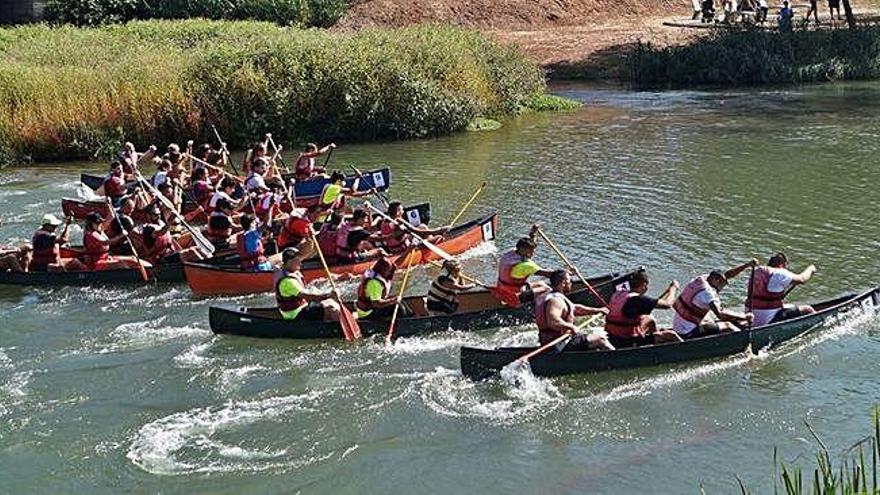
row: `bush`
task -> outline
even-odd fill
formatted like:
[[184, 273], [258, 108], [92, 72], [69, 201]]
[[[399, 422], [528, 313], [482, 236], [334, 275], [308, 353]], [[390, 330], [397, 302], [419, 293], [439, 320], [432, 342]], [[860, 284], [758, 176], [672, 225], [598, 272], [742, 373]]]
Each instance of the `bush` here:
[[813, 82], [834, 80], [873, 79], [880, 77], [880, 27], [867, 27], [856, 30], [827, 30], [780, 32], [752, 29], [718, 32], [685, 45], [657, 48], [647, 44], [638, 44], [627, 56], [629, 70], [626, 76], [639, 87], [710, 85], [722, 86]]
[[182, 19], [196, 17], [202, 17], [212, 19], [247, 19], [273, 22], [282, 25], [330, 27], [345, 13], [348, 5], [346, 0], [190, 0], [186, 1], [174, 0], [151, 0], [147, 2], [140, 0], [48, 0], [46, 7], [46, 18], [50, 23], [86, 26], [123, 22], [136, 19]]
[[418, 27], [395, 30], [371, 30], [352, 34], [330, 34], [323, 31], [282, 28], [267, 23], [189, 20], [185, 21], [143, 21], [97, 28], [31, 26], [0, 30], [0, 155], [28, 156], [38, 160], [89, 157], [109, 143], [125, 139], [144, 144], [212, 138], [210, 124], [216, 124], [230, 143], [240, 146], [268, 131], [287, 143], [329, 139], [366, 140], [425, 137], [464, 130], [475, 118], [514, 115], [545, 90], [542, 72], [514, 49], [500, 45], [475, 32], [443, 27]]

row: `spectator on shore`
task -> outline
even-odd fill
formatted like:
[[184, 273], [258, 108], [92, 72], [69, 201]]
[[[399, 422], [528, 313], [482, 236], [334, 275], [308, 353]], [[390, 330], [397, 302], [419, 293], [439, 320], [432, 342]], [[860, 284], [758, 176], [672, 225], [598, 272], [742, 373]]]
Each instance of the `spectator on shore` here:
[[834, 19], [834, 10], [837, 10], [837, 19], [842, 21], [842, 17], [840, 13], [840, 0], [828, 0], [829, 10], [831, 16], [832, 22]]
[[815, 21], [816, 25], [820, 24], [819, 23], [818, 16], [818, 0], [810, 0], [810, 6], [805, 18], [806, 21], [808, 22], [811, 14], [813, 14]]
[[790, 32], [792, 29], [792, 20], [794, 15], [794, 11], [790, 6], [789, 0], [785, 0], [783, 3], [783, 6], [780, 10], [777, 19], [780, 32], [781, 31]]
[[757, 5], [756, 21], [762, 24], [766, 22], [768, 15], [769, 10], [769, 6], [767, 0], [758, 0]]

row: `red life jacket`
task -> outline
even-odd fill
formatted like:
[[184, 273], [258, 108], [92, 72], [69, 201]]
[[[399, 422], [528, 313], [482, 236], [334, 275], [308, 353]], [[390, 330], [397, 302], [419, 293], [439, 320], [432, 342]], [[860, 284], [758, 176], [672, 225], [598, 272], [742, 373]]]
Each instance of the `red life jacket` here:
[[[273, 217], [276, 212], [276, 208], [274, 194], [270, 191], [266, 191], [260, 195], [254, 203], [256, 210], [255, 214], [263, 223], [267, 222], [271, 212]], [[264, 206], [268, 198], [268, 207]]]
[[30, 267], [31, 271], [46, 271], [48, 264], [56, 264], [60, 263], [60, 249], [58, 244], [56, 235], [39, 228], [32, 236], [32, 245], [33, 249]]
[[155, 243], [152, 248], [147, 248], [145, 255], [153, 264], [158, 264], [164, 257], [174, 253], [174, 249], [173, 240], [169, 232], [165, 232], [155, 240]]
[[401, 229], [396, 223], [385, 219], [380, 225], [380, 232], [383, 238], [383, 242], [386, 248], [392, 252], [399, 252], [404, 250], [409, 244], [409, 237], [406, 232]]
[[193, 196], [197, 204], [207, 211], [207, 207], [212, 195], [210, 184], [204, 180], [198, 180], [193, 186]]
[[336, 230], [332, 230], [331, 224], [324, 224], [317, 236], [318, 244], [325, 258], [335, 259], [337, 257], [336, 246]]
[[376, 280], [380, 282], [383, 288], [382, 295], [383, 299], [387, 297], [390, 292], [391, 285], [390, 282], [371, 270], [368, 270], [365, 274], [358, 288], [356, 307], [362, 311], [370, 311], [374, 309], [371, 300], [367, 297], [365, 289], [369, 280]]
[[109, 259], [109, 239], [104, 235], [97, 231], [87, 231], [84, 235], [85, 263], [93, 270], [100, 269], [101, 265]]
[[707, 281], [707, 275], [701, 275], [693, 280], [685, 286], [681, 293], [674, 303], [673, 308], [681, 317], [688, 321], [699, 326], [709, 311], [709, 308], [702, 308], [694, 304], [694, 298], [701, 292], [705, 290], [713, 290]]
[[550, 327], [548, 323], [546, 311], [547, 311], [547, 303], [552, 299], [561, 299], [565, 304], [565, 310], [563, 313], [563, 319], [569, 323], [573, 323], [575, 319], [575, 314], [574, 307], [570, 300], [562, 293], [553, 291], [542, 295], [537, 300], [535, 310], [536, 323], [539, 331], [539, 342], [543, 345], [563, 335], [563, 333]]
[[280, 284], [284, 279], [291, 278], [298, 280], [302, 286], [304, 283], [302, 275], [299, 271], [291, 273], [284, 270], [276, 270], [273, 276], [273, 284], [277, 303], [279, 311], [287, 312], [295, 310], [309, 304], [301, 294], [292, 297], [282, 296], [280, 289]]
[[245, 243], [245, 237], [248, 232], [244, 231], [236, 235], [236, 249], [240, 259], [240, 267], [244, 270], [253, 270], [257, 265], [266, 261], [262, 241], [258, 241], [257, 250], [252, 253], [247, 251]]
[[608, 334], [623, 338], [633, 338], [643, 336], [639, 326], [640, 318], [629, 318], [623, 314], [623, 308], [627, 301], [632, 297], [638, 296], [638, 293], [622, 290], [614, 293], [609, 300], [609, 313], [606, 317], [605, 324], [605, 329]]
[[336, 240], [336, 245], [337, 251], [343, 250], [348, 251], [348, 235], [352, 228], [353, 228], [353, 224], [349, 222], [345, 222], [337, 229]]
[[514, 307], [518, 307], [520, 304], [519, 296], [527, 282], [527, 278], [516, 278], [511, 275], [512, 270], [517, 264], [526, 260], [513, 249], [503, 255], [499, 261], [498, 274], [496, 285], [492, 290], [493, 294], [508, 306]]
[[311, 157], [300, 156], [297, 161], [295, 167], [295, 176], [296, 180], [306, 180], [312, 177], [314, 172], [315, 164], [315, 159]]
[[127, 192], [125, 181], [120, 177], [110, 175], [104, 182], [103, 185], [106, 196], [115, 199], [125, 195]]
[[291, 216], [285, 222], [279, 234], [278, 241], [279, 250], [287, 247], [296, 246], [309, 236], [309, 230], [311, 226], [311, 222], [308, 218]]
[[747, 297], [745, 303], [745, 307], [747, 311], [751, 311], [755, 309], [761, 310], [778, 309], [784, 306], [783, 300], [785, 296], [785, 292], [770, 292], [768, 289], [769, 282], [776, 269], [765, 266], [760, 266], [755, 268], [753, 281], [750, 277], [749, 286], [752, 292], [751, 297]]

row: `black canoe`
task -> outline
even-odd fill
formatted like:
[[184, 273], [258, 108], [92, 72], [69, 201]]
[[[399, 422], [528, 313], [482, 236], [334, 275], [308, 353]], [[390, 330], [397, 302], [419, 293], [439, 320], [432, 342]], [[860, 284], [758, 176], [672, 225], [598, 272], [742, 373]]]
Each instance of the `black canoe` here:
[[[815, 304], [816, 313], [756, 328], [752, 330], [705, 337], [682, 342], [607, 351], [567, 352], [552, 352], [532, 358], [530, 364], [533, 373], [538, 376], [553, 376], [606, 371], [723, 357], [745, 352], [750, 346], [754, 351], [775, 346], [804, 334], [826, 322], [831, 318], [859, 307], [880, 305], [880, 287], [858, 294], [851, 294]], [[460, 362], [462, 373], [473, 380], [483, 380], [496, 374], [507, 364], [535, 349], [531, 347], [487, 349], [461, 347]]]
[[[420, 316], [399, 318], [395, 332], [396, 336], [408, 336], [437, 331], [453, 330], [472, 331], [500, 326], [522, 324], [534, 320], [534, 306], [530, 304], [519, 308], [510, 308], [502, 305], [486, 289], [478, 289], [462, 294], [459, 312], [449, 315]], [[209, 307], [209, 323], [213, 333], [263, 338], [315, 339], [326, 338], [343, 338], [339, 324], [313, 321], [293, 322], [282, 320], [276, 308], [244, 308], [234, 310], [217, 307]], [[591, 285], [606, 299], [620, 286], [628, 282], [635, 271], [623, 275], [615, 273], [589, 278]], [[569, 295], [573, 301], [595, 307], [601, 305], [580, 282], [575, 282], [575, 290]], [[386, 333], [388, 326], [388, 320], [364, 320], [359, 322], [363, 335]], [[418, 313], [425, 314], [424, 298], [419, 295], [404, 298], [405, 304]]]
[[[364, 171], [364, 176], [359, 185], [358, 191], [368, 191], [375, 187], [379, 191], [384, 191], [388, 189], [391, 183], [391, 174], [388, 167], [374, 170]], [[325, 185], [329, 182], [329, 178], [324, 177], [320, 177], [315, 179], [306, 181], [296, 181], [294, 191], [297, 198], [311, 198], [320, 195]], [[84, 173], [82, 173], [80, 179], [83, 184], [92, 189], [97, 191], [103, 184], [106, 176], [101, 176]], [[346, 186], [351, 186], [356, 176], [352, 175], [346, 178]], [[294, 174], [283, 174], [282, 177], [287, 182], [294, 177]], [[137, 183], [134, 181], [128, 183], [129, 189], [133, 188]]]

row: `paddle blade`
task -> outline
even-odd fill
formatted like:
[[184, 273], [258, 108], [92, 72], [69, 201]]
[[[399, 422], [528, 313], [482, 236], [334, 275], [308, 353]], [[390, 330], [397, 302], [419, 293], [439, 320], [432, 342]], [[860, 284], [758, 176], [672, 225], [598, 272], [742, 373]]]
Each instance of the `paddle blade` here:
[[532, 374], [531, 367], [528, 360], [517, 359], [502, 368], [499, 374], [502, 380], [507, 384], [516, 386], [522, 384], [527, 376]]
[[340, 314], [340, 323], [344, 336], [347, 341], [352, 341], [360, 339], [362, 337], [359, 325], [356, 319], [349, 308], [345, 305], [341, 305]]

